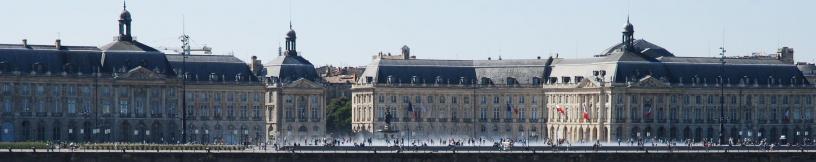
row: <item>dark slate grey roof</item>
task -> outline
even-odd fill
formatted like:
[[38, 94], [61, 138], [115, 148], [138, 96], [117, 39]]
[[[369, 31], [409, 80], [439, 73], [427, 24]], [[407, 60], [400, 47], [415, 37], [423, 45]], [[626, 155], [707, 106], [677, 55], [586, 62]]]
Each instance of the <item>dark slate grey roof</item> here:
[[[567, 77], [580, 76], [587, 77], [592, 76], [592, 71], [601, 70], [607, 71], [607, 80], [612, 80], [617, 83], [635, 82], [640, 79], [649, 76], [674, 84], [682, 83], [686, 84], [699, 83], [716, 84], [719, 77], [723, 75], [720, 71], [721, 64], [719, 58], [703, 57], [687, 57], [661, 56], [656, 58], [646, 57], [635, 52], [612, 49], [609, 54], [593, 58], [567, 59], [556, 59], [553, 65], [552, 77], [569, 76]], [[795, 65], [785, 63], [779, 60], [764, 58], [727, 58], [724, 66], [726, 83], [739, 84], [746, 77], [750, 84], [766, 85], [770, 83], [786, 85], [791, 84], [809, 84], [801, 72]], [[774, 78], [772, 82], [770, 78]]]
[[3, 71], [4, 73], [16, 71], [23, 73], [30, 73], [34, 71], [38, 73], [43, 73], [50, 72], [56, 74], [64, 72], [76, 73], [79, 72], [86, 74], [95, 73], [99, 69], [100, 56], [97, 51], [77, 51], [55, 50], [34, 50], [37, 48], [31, 49], [9, 48], [0, 48], [0, 71]]
[[544, 59], [520, 60], [437, 60], [415, 59], [402, 60], [382, 59], [377, 59], [367, 67], [361, 78], [358, 82], [364, 82], [365, 78], [370, 77], [375, 81], [379, 83], [387, 83], [390, 76], [392, 83], [411, 83], [414, 77], [416, 79], [415, 83], [420, 84], [425, 83], [429, 84], [436, 83], [438, 77], [440, 80], [440, 84], [460, 84], [460, 79], [464, 78], [464, 84], [468, 84], [481, 83], [482, 78], [488, 79], [494, 84], [507, 84], [508, 78], [515, 79], [517, 84], [531, 84], [534, 77], [541, 78], [546, 75], [548, 60]]
[[159, 52], [128, 52], [109, 51], [105, 52], [102, 52], [102, 71], [107, 73], [122, 72], [126, 72], [131, 69], [140, 66], [168, 76], [175, 76], [175, 72], [173, 71], [171, 66], [164, 54]]
[[[635, 51], [644, 54], [644, 55], [652, 58], [665, 57], [674, 57], [674, 54], [673, 54], [664, 48], [647, 41], [642, 39], [638, 39], [633, 42], [634, 48]], [[619, 49], [623, 46], [623, 43], [619, 43], [609, 48], [608, 48], [602, 52], [601, 51], [601, 55], [609, 55]]]
[[132, 51], [147, 52], [157, 52], [158, 50], [134, 40], [135, 41], [126, 41], [119, 40], [112, 42], [102, 46], [99, 48], [103, 51], [127, 51], [134, 52]]
[[247, 64], [234, 56], [226, 55], [189, 55], [184, 61], [182, 55], [176, 54], [167, 54], [167, 59], [176, 71], [180, 71], [182, 67], [188, 72], [189, 76], [188, 80], [195, 81], [209, 81], [210, 74], [214, 74], [218, 77], [218, 81], [224, 81], [235, 82], [237, 77], [240, 75], [241, 79], [239, 82], [257, 82], [259, 81], [257, 77], [253, 75]]
[[284, 56], [279, 56], [270, 62], [264, 65], [267, 70], [267, 77], [276, 77], [280, 81], [285, 83], [295, 81], [301, 78], [303, 78], [314, 82], [318, 82], [320, 78], [317, 74], [317, 72], [312, 63], [300, 56], [288, 55], [282, 55]]

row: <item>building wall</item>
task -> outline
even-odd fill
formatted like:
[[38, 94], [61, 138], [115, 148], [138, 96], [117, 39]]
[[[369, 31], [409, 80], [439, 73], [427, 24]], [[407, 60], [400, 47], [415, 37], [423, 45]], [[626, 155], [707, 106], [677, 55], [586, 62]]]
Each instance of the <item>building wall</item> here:
[[[117, 78], [101, 75], [0, 75], [0, 107], [2, 111], [0, 141], [41, 141], [120, 142], [175, 143], [181, 141], [182, 120], [181, 81], [174, 79], [142, 80]], [[223, 142], [233, 144], [238, 144], [232, 141], [222, 141], [223, 137], [217, 134], [227, 134], [227, 130], [247, 128], [246, 134], [251, 136], [239, 139], [256, 142], [264, 136], [262, 116], [242, 118], [236, 113], [231, 118], [228, 114], [230, 105], [256, 107], [261, 111], [263, 88], [259, 85], [208, 84], [206, 85], [187, 85], [189, 114], [188, 119], [190, 142], [203, 143]], [[247, 100], [238, 100], [239, 96], [249, 96]], [[222, 102], [215, 101], [217, 95], [221, 95]], [[228, 100], [230, 95], [235, 96], [234, 102]], [[208, 95], [205, 100], [201, 100], [204, 94]], [[219, 104], [222, 112], [217, 114]], [[233, 107], [237, 111], [242, 107]], [[247, 112], [247, 114], [264, 114]], [[208, 108], [203, 112], [201, 108]]]
[[326, 136], [326, 100], [325, 95], [326, 91], [324, 88], [286, 87], [279, 85], [269, 85], [267, 88], [266, 114], [268, 115], [267, 122], [267, 128], [270, 140], [291, 142], [295, 140], [304, 139], [318, 139]]
[[[514, 87], [466, 87], [453, 85], [425, 86], [374, 84], [358, 84], [353, 86], [352, 119], [354, 132], [374, 133], [384, 127], [384, 114], [390, 111], [395, 118], [391, 126], [401, 131], [401, 136], [443, 136], [450, 135], [523, 138], [544, 137], [551, 139], [564, 139], [570, 142], [590, 142], [599, 141], [610, 142], [642, 139], [691, 140], [716, 139], [719, 134], [720, 88], [716, 85], [677, 85], [655, 86], [633, 83], [606, 83], [602, 86], [588, 83], [543, 84], [540, 88]], [[799, 139], [812, 136], [815, 92], [812, 86], [794, 85], [725, 85], [725, 138], [741, 139], [750, 137], [754, 140], [765, 138], [770, 141], [776, 141], [783, 134], [789, 139]], [[414, 111], [407, 111], [409, 101]], [[564, 113], [558, 111], [558, 107], [564, 108]], [[511, 112], [506, 111], [509, 102]], [[428, 96], [435, 101], [430, 104]], [[458, 102], [453, 104], [453, 98], [457, 98]], [[453, 117], [455, 111], [458, 117]]]

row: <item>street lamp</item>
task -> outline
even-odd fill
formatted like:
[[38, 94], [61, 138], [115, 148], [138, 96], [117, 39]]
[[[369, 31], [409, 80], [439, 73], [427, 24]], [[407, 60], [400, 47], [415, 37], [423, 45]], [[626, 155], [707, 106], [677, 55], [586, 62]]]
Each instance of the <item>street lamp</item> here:
[[723, 134], [724, 130], [725, 117], [724, 114], [724, 102], [725, 104], [724, 97], [724, 89], [725, 73], [724, 69], [725, 65], [725, 55], [726, 49], [725, 51], [724, 47], [720, 47], [721, 52], [720, 55], [720, 63], [721, 61], [720, 71], [721, 75], [720, 76], [720, 88], [721, 92], [720, 97], [720, 124], [719, 139], [719, 143], [722, 145], [726, 144], [725, 143]]

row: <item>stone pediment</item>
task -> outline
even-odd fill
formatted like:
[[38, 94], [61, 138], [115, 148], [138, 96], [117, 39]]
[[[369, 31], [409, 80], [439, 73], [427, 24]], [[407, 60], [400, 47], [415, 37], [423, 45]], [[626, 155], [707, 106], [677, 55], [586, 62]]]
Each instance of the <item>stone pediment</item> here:
[[164, 76], [144, 67], [140, 66], [137, 67], [130, 70], [124, 74], [120, 75], [118, 78], [122, 79], [139, 80], [157, 80], [164, 79]]
[[294, 81], [286, 85], [285, 87], [290, 88], [323, 88], [323, 86], [317, 83], [316, 83], [304, 78], [300, 78], [300, 79]]
[[660, 88], [662, 87], [670, 87], [670, 85], [663, 81], [649, 75], [641, 79], [636, 83], [631, 86], [642, 87]]
[[599, 87], [600, 83], [594, 79], [596, 79], [596, 77], [589, 77], [591, 78], [586, 78], [581, 80], [576, 86], [576, 88], [595, 88]]

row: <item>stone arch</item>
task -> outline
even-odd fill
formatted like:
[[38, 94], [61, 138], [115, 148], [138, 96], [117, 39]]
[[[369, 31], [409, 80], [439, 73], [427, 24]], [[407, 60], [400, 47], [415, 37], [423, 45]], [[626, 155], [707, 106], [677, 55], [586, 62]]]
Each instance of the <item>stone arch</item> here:
[[214, 133], [213, 131], [214, 136], [213, 138], [214, 143], [219, 144], [223, 144], [224, 142], [224, 137], [226, 133], [225, 133], [221, 124], [216, 124], [214, 128]]
[[12, 142], [16, 140], [15, 137], [15, 130], [14, 125], [12, 122], [8, 121], [4, 121], [2, 124], [0, 131], [2, 134], [0, 141], [7, 142]]
[[51, 140], [56, 141], [60, 141], [62, 138], [62, 126], [60, 121], [58, 120], [54, 120], [51, 126], [52, 127], [51, 132]]
[[652, 131], [651, 127], [647, 126], [648, 127], [645, 127], [641, 136], [641, 137], [646, 138], [653, 138], [655, 135]]
[[158, 121], [153, 121], [153, 123], [150, 130], [150, 135], [152, 138], [151, 140], [155, 143], [163, 143], [165, 142], [164, 137], [164, 132], [162, 126], [162, 124]]
[[703, 129], [701, 127], [697, 127], [695, 130], [695, 138], [694, 136], [695, 141], [701, 141], [703, 138]]
[[770, 140], [772, 142], [776, 142], [779, 137], [777, 130], [777, 128], [776, 127], [772, 127], [768, 136], [768, 140]]
[[131, 135], [132, 134], [131, 127], [130, 123], [127, 121], [123, 121], [120, 125], [120, 141], [125, 142], [129, 142], [132, 140]]
[[638, 128], [640, 127], [634, 126], [636, 127], [631, 128], [630, 137], [630, 139], [636, 139], [640, 138], [640, 134], [638, 134], [642, 131]]
[[79, 130], [77, 124], [75, 121], [72, 120], [68, 122], [68, 141], [78, 141], [78, 140], [79, 134], [78, 136]]
[[658, 127], [657, 135], [656, 137], [660, 139], [664, 139], [666, 138], [665, 129], [665, 128], [661, 126], [662, 127]]
[[710, 140], [710, 139], [714, 139], [718, 137], [718, 134], [715, 133], [715, 129], [712, 127], [708, 127], [706, 133], [706, 138]]
[[91, 132], [93, 128], [92, 124], [90, 121], [86, 121], [82, 124], [83, 126], [81, 130], [80, 129], [80, 134], [82, 137], [82, 141], [91, 141], [92, 139], [92, 132]]
[[211, 143], [211, 138], [210, 134], [212, 133], [210, 130], [209, 125], [205, 124], [202, 124], [201, 129], [200, 136], [201, 134], [200, 142], [203, 144], [207, 144]]
[[693, 139], [691, 130], [687, 125], [683, 130], [683, 136], [684, 140], [687, 139]]
[[145, 142], [147, 139], [146, 131], [148, 127], [146, 125], [144, 122], [140, 121], [138, 125], [138, 126], [134, 132], [134, 135], [136, 135], [136, 142]]
[[25, 120], [21, 122], [21, 133], [20, 131], [22, 141], [27, 141], [32, 140], [31, 133], [31, 124], [29, 121]]
[[46, 125], [45, 121], [41, 120], [40, 119], [37, 123], [36, 130], [35, 128], [36, 140], [39, 141], [45, 141], [46, 139]]
[[669, 135], [668, 136], [669, 140], [676, 140], [678, 139], [677, 134], [677, 128], [673, 126], [672, 126], [669, 131]]

